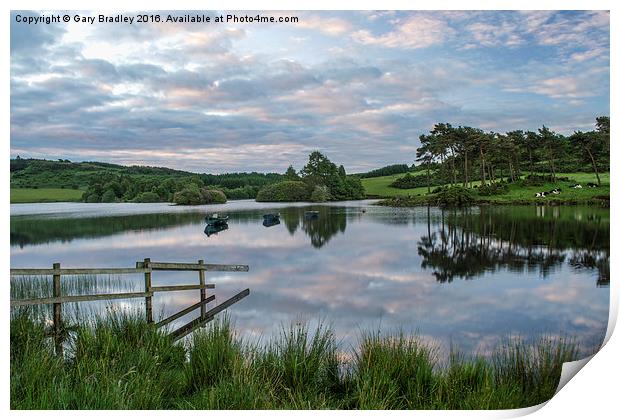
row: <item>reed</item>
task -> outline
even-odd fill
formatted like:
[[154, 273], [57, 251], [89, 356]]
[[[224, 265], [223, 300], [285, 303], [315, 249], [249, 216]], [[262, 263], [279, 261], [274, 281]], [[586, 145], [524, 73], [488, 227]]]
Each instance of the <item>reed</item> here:
[[[61, 283], [61, 295], [78, 295], [106, 293], [133, 292], [142, 279], [133, 278], [117, 275], [63, 275]], [[18, 275], [10, 277], [10, 300], [22, 299], [44, 298], [53, 296], [53, 280], [51, 275]], [[67, 323], [74, 322], [83, 319], [89, 319], [91, 315], [101, 313], [109, 303], [104, 301], [98, 302], [72, 302], [63, 304], [63, 317]], [[11, 315], [25, 312], [48, 319], [52, 319], [52, 305], [32, 305], [27, 308], [23, 307], [11, 308]]]
[[467, 357], [453, 350], [447, 361], [440, 361], [437, 347], [426, 343], [414, 334], [366, 332], [361, 334], [357, 348], [352, 353], [340, 350], [332, 329], [322, 323], [312, 330], [305, 324], [297, 324], [282, 329], [279, 336], [264, 343], [246, 343], [236, 335], [234, 325], [227, 316], [220, 317], [182, 342], [173, 342], [164, 331], [146, 323], [138, 313], [111, 311], [79, 324], [69, 337], [63, 357], [55, 356], [53, 343], [45, 334], [44, 318], [25, 312], [15, 313], [11, 320], [11, 409], [402, 409], [465, 409], [518, 408], [538, 404], [552, 398], [559, 380], [562, 363], [580, 357], [577, 345], [570, 339], [544, 337], [535, 341], [507, 340], [489, 357]]

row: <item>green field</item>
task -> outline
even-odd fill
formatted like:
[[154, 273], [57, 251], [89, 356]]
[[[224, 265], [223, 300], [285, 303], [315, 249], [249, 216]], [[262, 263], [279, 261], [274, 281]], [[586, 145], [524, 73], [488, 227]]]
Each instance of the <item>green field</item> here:
[[[361, 180], [367, 196], [385, 198], [389, 197], [404, 196], [423, 194], [427, 193], [427, 188], [423, 187], [411, 189], [399, 189], [388, 186], [397, 179], [403, 177], [405, 174], [395, 174], [386, 176], [370, 178], [364, 178]], [[413, 175], [419, 175], [425, 173], [422, 171], [409, 172]]]
[[[485, 197], [486, 200], [501, 203], [503, 202], [508, 203], [515, 201], [527, 201], [546, 200], [534, 198], [535, 192], [548, 191], [557, 187], [562, 188], [562, 194], [553, 197], [553, 199], [567, 202], [578, 201], [586, 202], [595, 196], [604, 195], [609, 195], [610, 176], [609, 172], [600, 174], [601, 184], [600, 188], [585, 188], [588, 182], [597, 182], [595, 174], [591, 173], [557, 173], [556, 177], [566, 177], [583, 185], [584, 189], [572, 189], [568, 188], [572, 182], [559, 181], [555, 183], [549, 183], [542, 186], [538, 186], [524, 187], [515, 185], [511, 185], [507, 194], [495, 196]], [[362, 179], [362, 183], [368, 196], [385, 198], [426, 195], [427, 191], [427, 187], [421, 187], [410, 189], [400, 189], [391, 187], [388, 185], [405, 174], [397, 174], [388, 176]], [[419, 175], [423, 172], [412, 172], [413, 175]], [[472, 183], [475, 185], [480, 185], [480, 181]]]
[[11, 188], [10, 197], [10, 203], [24, 203], [47, 202], [72, 202], [81, 201], [83, 191], [75, 189], [47, 188]]

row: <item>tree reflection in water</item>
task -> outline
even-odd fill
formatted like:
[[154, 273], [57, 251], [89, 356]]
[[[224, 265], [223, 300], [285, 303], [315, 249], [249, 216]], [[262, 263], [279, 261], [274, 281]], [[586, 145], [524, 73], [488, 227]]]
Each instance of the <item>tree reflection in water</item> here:
[[293, 235], [297, 230], [299, 226], [310, 239], [312, 246], [317, 249], [322, 247], [328, 243], [330, 239], [339, 233], [345, 233], [347, 222], [347, 216], [345, 212], [340, 209], [327, 207], [320, 207], [316, 210], [319, 211], [319, 217], [310, 219], [303, 216], [306, 209], [295, 209], [282, 213], [281, 218], [283, 219], [288, 231]]
[[452, 282], [455, 278], [472, 279], [485, 273], [505, 269], [515, 272], [526, 273], [538, 272], [541, 276], [546, 277], [566, 261], [575, 269], [596, 269], [598, 273], [597, 286], [609, 286], [609, 222], [596, 214], [590, 214], [584, 219], [578, 210], [568, 208], [565, 215], [561, 208], [530, 207], [510, 208], [481, 207], [461, 210], [440, 210], [438, 214], [427, 208], [426, 223], [426, 233], [418, 242], [418, 253], [422, 258], [422, 268], [433, 270], [433, 274], [439, 283]]

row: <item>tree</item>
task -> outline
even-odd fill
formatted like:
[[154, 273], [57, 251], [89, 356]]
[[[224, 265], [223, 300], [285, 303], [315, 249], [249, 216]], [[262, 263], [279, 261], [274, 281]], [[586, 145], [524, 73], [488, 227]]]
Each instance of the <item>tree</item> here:
[[604, 151], [607, 155], [610, 150], [610, 118], [607, 116], [601, 116], [596, 118], [596, 123], [597, 131], [602, 138], [604, 146], [606, 146]]
[[427, 182], [427, 192], [430, 193], [431, 189], [431, 182], [430, 167], [432, 163], [434, 157], [432, 151], [431, 144], [431, 140], [430, 136], [422, 134], [419, 138], [421, 146], [417, 148], [416, 153], [416, 161], [422, 162], [426, 166]]
[[101, 202], [115, 202], [117, 197], [114, 191], [115, 190], [109, 189], [101, 196]]
[[[530, 146], [526, 139], [525, 133], [521, 130], [514, 131], [506, 132], [506, 135], [512, 144], [510, 146], [510, 150], [513, 155], [513, 158], [515, 166], [514, 170], [516, 171], [515, 178], [519, 175], [521, 171], [521, 154], [524, 149], [527, 151]], [[530, 170], [532, 165], [531, 154], [529, 154], [529, 158]]]
[[329, 191], [327, 187], [323, 185], [317, 185], [314, 189], [310, 197], [310, 201], [317, 202], [325, 202], [329, 200]]
[[203, 188], [200, 190], [201, 198], [201, 204], [222, 204], [226, 203], [227, 199], [226, 195], [222, 191], [214, 189], [208, 188]]
[[544, 150], [547, 158], [552, 178], [555, 182], [556, 176], [556, 171], [555, 162], [561, 150], [562, 143], [560, 137], [554, 132], [544, 126], [537, 131], [539, 132], [538, 136]]
[[336, 165], [329, 160], [328, 158], [318, 151], [314, 151], [309, 156], [309, 161], [300, 172], [304, 180], [314, 185], [328, 185], [328, 181], [338, 174]]
[[302, 178], [310, 187], [311, 192], [316, 185], [324, 185], [328, 188], [331, 198], [337, 200], [347, 199], [345, 182], [338, 172], [338, 167], [325, 156], [318, 151], [314, 151], [309, 156], [308, 164], [305, 165], [301, 172]]
[[469, 127], [459, 127], [454, 132], [456, 149], [463, 163], [462, 164], [463, 186], [469, 188], [471, 183], [470, 178], [470, 168], [475, 156], [476, 146], [476, 140], [478, 133], [476, 129]]
[[180, 205], [196, 205], [201, 204], [202, 197], [198, 188], [193, 183], [189, 186], [180, 191], [175, 193], [173, 197], [173, 202]]
[[299, 181], [300, 179], [300, 177], [299, 176], [291, 164], [287, 169], [284, 175], [285, 179], [289, 181]]
[[143, 192], [136, 196], [134, 200], [135, 202], [144, 203], [152, 203], [159, 202], [160, 200], [159, 196], [154, 192], [153, 192], [147, 191], [149, 192]]
[[582, 151], [591, 164], [596, 176], [599, 186], [601, 182], [597, 166], [596, 155], [600, 154], [604, 148], [604, 137], [595, 132], [588, 132], [586, 133], [578, 131], [571, 136], [570, 140], [576, 148]]
[[256, 201], [263, 202], [284, 202], [307, 201], [310, 197], [310, 191], [307, 183], [300, 181], [284, 181], [272, 184], [263, 187], [257, 194]]
[[486, 170], [487, 172], [486, 163], [486, 153], [488, 150], [493, 136], [485, 133], [479, 129], [475, 136], [475, 139], [477, 146], [480, 158], [480, 165], [482, 186], [486, 185]]
[[95, 192], [91, 192], [93, 193], [85, 194], [83, 197], [84, 201], [88, 203], [97, 203], [101, 201], [101, 197]]

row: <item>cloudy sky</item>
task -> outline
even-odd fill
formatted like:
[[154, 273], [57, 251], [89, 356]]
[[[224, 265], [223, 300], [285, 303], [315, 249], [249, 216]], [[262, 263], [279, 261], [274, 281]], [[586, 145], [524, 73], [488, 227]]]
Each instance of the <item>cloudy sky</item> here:
[[[428, 131], [438, 121], [504, 132], [515, 129], [535, 129], [544, 124], [561, 133], [592, 129], [596, 115], [609, 115], [609, 14], [605, 12], [262, 12], [263, 16], [297, 16], [299, 23], [106, 24], [62, 23], [28, 25], [16, 21], [16, 16], [52, 15], [57, 13], [11, 12], [11, 156], [153, 165], [210, 173], [237, 171], [284, 171], [291, 162], [299, 170], [310, 151], [319, 149], [350, 172], [363, 171], [394, 163], [413, 163], [419, 135]], [[206, 12], [213, 17], [231, 12]], [[172, 11], [173, 16], [182, 16], [186, 12]]]

